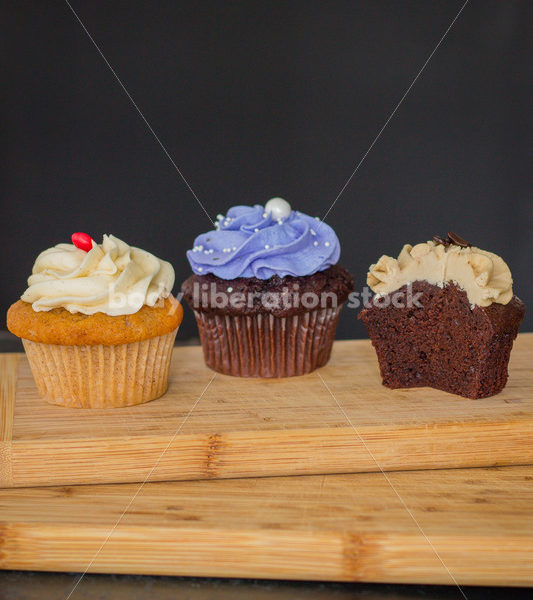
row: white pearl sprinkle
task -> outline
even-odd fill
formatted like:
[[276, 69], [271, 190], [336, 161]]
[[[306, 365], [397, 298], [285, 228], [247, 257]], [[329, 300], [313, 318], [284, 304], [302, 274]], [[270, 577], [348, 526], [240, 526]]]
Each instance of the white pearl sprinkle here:
[[273, 198], [268, 201], [265, 206], [265, 212], [271, 214], [273, 218], [277, 220], [284, 217], [289, 217], [291, 210], [291, 206], [285, 199], [279, 198]]
[[225, 217], [221, 214], [218, 214], [216, 218], [218, 219], [216, 220], [223, 220], [224, 218]]
[[314, 246], [318, 246], [318, 242], [316, 240], [314, 243]]
[[262, 218], [266, 218], [267, 217], [267, 213], [265, 211], [262, 216], [264, 217]]
[[330, 242], [326, 241], [325, 244], [326, 247], [329, 247], [330, 246]]
[[237, 250], [237, 247], [233, 247], [232, 250], [235, 251]]
[[229, 293], [233, 292], [233, 288], [232, 287], [228, 287], [227, 290], [228, 294]]
[[254, 228], [254, 232], [259, 232], [259, 229], [258, 228]]
[[203, 250], [203, 245], [199, 245], [198, 248], [198, 250], [201, 250], [199, 251]]
[[269, 249], [271, 247], [268, 245], [269, 244], [265, 245], [265, 249]]
[[198, 267], [198, 271], [201, 272], [203, 271], [203, 268], [202, 267]]
[[316, 236], [316, 232], [312, 229], [310, 231], [311, 235]]
[[209, 250], [204, 250], [204, 254], [209, 254]]
[[320, 218], [319, 217], [315, 217], [315, 220], [320, 221]]

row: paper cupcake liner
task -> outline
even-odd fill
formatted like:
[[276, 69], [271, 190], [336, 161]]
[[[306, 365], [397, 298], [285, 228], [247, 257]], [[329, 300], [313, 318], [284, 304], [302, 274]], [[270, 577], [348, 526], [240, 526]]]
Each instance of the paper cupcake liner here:
[[39, 393], [50, 403], [77, 408], [112, 408], [129, 406], [147, 402], [164, 394], [167, 388], [171, 355], [177, 329], [167, 334], [137, 342], [118, 345], [56, 345], [22, 340]]
[[195, 312], [206, 364], [215, 371], [232, 376], [274, 378], [302, 375], [310, 372], [326, 364], [329, 359], [341, 307], [319, 309], [288, 317], [275, 317], [270, 314], [259, 314], [252, 316], [234, 316]]

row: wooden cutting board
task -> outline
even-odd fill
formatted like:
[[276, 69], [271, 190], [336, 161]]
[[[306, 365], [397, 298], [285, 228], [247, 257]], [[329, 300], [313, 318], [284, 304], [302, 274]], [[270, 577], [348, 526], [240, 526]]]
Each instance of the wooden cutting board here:
[[181, 347], [174, 350], [169, 391], [163, 398], [144, 405], [114, 410], [69, 409], [50, 405], [39, 398], [24, 354], [0, 355], [1, 379], [0, 414], [0, 487], [144, 481], [149, 476], [151, 481], [341, 473], [387, 470], [529, 464], [533, 462], [533, 334], [521, 334], [512, 353], [509, 384], [501, 394], [484, 400], [471, 400], [427, 388], [393, 391], [382, 386], [374, 352], [369, 341], [336, 341], [330, 363], [319, 371], [302, 377], [279, 380], [240, 379], [214, 374], [204, 366], [200, 347]]
[[0, 568], [149, 574], [449, 584], [488, 585], [533, 585], [533, 467], [399, 472], [389, 474], [389, 483], [382, 473], [184, 482], [85, 486], [0, 490]]

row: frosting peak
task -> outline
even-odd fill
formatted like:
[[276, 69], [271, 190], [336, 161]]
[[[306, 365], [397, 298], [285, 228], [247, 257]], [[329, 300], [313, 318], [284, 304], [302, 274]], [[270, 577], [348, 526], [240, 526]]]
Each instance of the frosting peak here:
[[35, 311], [45, 311], [61, 307], [72, 313], [79, 313], [90, 315], [100, 312], [113, 316], [137, 313], [143, 305], [154, 306], [159, 299], [169, 296], [174, 283], [174, 271], [170, 263], [161, 260], [148, 252], [129, 245], [112, 235], [104, 235], [102, 245], [93, 242], [92, 247], [87, 253], [72, 244], [59, 244], [42, 252], [37, 258], [28, 281], [28, 288], [21, 297], [23, 301], [30, 303]]
[[430, 241], [413, 246], [406, 243], [397, 259], [383, 255], [376, 264], [371, 265], [367, 278], [367, 283], [374, 292], [381, 294], [390, 293], [409, 283], [419, 280], [424, 280], [441, 287], [447, 283], [454, 282], [465, 291], [471, 304], [482, 306], [488, 306], [494, 302], [506, 305], [513, 296], [511, 271], [501, 257], [475, 247], [463, 247], [453, 244], [446, 246]]
[[219, 215], [215, 230], [198, 236], [194, 242], [194, 248], [186, 253], [194, 273], [201, 275], [211, 273], [220, 278], [229, 280], [241, 277], [256, 277], [260, 279], [268, 279], [275, 275], [282, 276], [307, 276], [326, 269], [338, 261], [340, 254], [340, 243], [332, 228], [328, 225], [298, 211], [291, 211], [289, 205], [281, 199], [276, 199], [264, 207], [260, 205], [250, 206], [237, 206], [230, 208], [226, 216]]

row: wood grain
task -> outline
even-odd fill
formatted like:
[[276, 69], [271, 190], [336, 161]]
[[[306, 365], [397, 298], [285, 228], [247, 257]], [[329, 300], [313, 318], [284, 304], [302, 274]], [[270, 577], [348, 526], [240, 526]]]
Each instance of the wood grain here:
[[20, 354], [0, 354], [0, 371], [1, 375], [0, 384], [0, 442], [8, 442], [12, 440], [15, 400], [15, 394], [17, 379], [17, 371]]
[[12, 439], [14, 418], [15, 396], [18, 366], [20, 354], [0, 354], [0, 371], [1, 375], [0, 384], [0, 485], [3, 481], [8, 485], [12, 485]]
[[[218, 375], [198, 403], [194, 405], [214, 374], [204, 366], [199, 346], [174, 349], [169, 392], [162, 398], [144, 405], [114, 410], [79, 410], [50, 405], [39, 398], [26, 359], [16, 357], [3, 362], [1, 406], [0, 487], [144, 481], [148, 475], [151, 481], [318, 474], [375, 471], [379, 469], [392, 470], [533, 464], [533, 334], [519, 335], [511, 358], [509, 383], [504, 391], [493, 398], [470, 400], [431, 389], [389, 390], [381, 385], [375, 354], [368, 340], [335, 342], [331, 362], [319, 372], [334, 396], [329, 393], [317, 373], [283, 380], [240, 379]], [[15, 397], [12, 392], [14, 376], [17, 380]], [[358, 436], [345, 417], [357, 428]]]
[[84, 571], [90, 563], [91, 572], [389, 582], [453, 584], [453, 578], [462, 585], [533, 585], [533, 469], [529, 467], [508, 467], [504, 468], [399, 472], [387, 475], [405, 506], [381, 473], [162, 483], [146, 483], [115, 527], [140, 484], [61, 487], [0, 490], [0, 569], [15, 569]]

